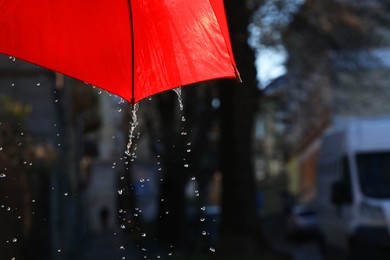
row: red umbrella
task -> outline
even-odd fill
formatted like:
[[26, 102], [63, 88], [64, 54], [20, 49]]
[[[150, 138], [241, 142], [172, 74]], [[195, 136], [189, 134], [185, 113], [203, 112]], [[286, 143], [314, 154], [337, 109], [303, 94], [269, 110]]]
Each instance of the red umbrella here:
[[239, 77], [232, 52], [224, 10], [223, 0], [109, 0], [52, 0], [0, 0], [0, 52], [39, 65], [75, 78], [106, 90], [134, 103], [153, 94], [187, 84], [207, 80], [226, 77]]

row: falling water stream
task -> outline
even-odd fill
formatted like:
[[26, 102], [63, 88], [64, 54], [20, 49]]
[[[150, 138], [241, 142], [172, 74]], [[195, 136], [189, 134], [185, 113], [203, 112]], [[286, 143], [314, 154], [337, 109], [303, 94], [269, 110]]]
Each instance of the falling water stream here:
[[[137, 139], [135, 133], [134, 134], [135, 129], [139, 124], [137, 116], [137, 112], [139, 108], [139, 103], [135, 103], [131, 108], [131, 119], [129, 132], [128, 139], [129, 138], [125, 154], [133, 159], [130, 161], [134, 161], [135, 155], [136, 146], [135, 139]], [[182, 95], [181, 87], [177, 87], [179, 88], [173, 89], [177, 95], [177, 97], [181, 114], [181, 130], [182, 128], [181, 135], [187, 136], [187, 133], [185, 130], [186, 119], [183, 113], [184, 109]], [[186, 141], [186, 152], [189, 153], [191, 152], [191, 142]], [[186, 158], [183, 158], [184, 165], [183, 163], [184, 168], [188, 168], [189, 166], [188, 162], [186, 162]], [[196, 188], [194, 191], [196, 197], [199, 197], [199, 190]], [[162, 170], [160, 163], [162, 163], [158, 160], [158, 171]], [[209, 235], [207, 231], [203, 230], [202, 235], [204, 236]], [[191, 181], [196, 181], [196, 177], [194, 175], [191, 179]], [[120, 195], [123, 193], [123, 189], [117, 191]], [[146, 233], [142, 233], [141, 237], [146, 237]], [[210, 251], [215, 252], [214, 248], [210, 247]], [[205, 217], [200, 219], [201, 222], [205, 221]], [[206, 207], [202, 207], [201, 210], [204, 211]], [[142, 251], [148, 251], [144, 248], [142, 248]], [[160, 158], [159, 154], [156, 158]], [[162, 177], [159, 181], [163, 181]], [[172, 252], [167, 255], [172, 255]], [[168, 212], [165, 213], [168, 214]]]
[[182, 95], [181, 96], [182, 90], [181, 92], [181, 87], [180, 87], [173, 89], [176, 93], [178, 97], [179, 107], [180, 105], [180, 110], [183, 111], [183, 106], [184, 108], [183, 104]]
[[[132, 155], [130, 151], [135, 135], [134, 136], [134, 131], [138, 124], [137, 112], [139, 108], [139, 103], [136, 103], [132, 106], [131, 111], [131, 117], [130, 128], [128, 138], [129, 138], [125, 153], [128, 157]], [[180, 112], [184, 110], [183, 102], [181, 92], [182, 94], [181, 87], [177, 88], [173, 89], [177, 95], [180, 109]], [[181, 121], [183, 122], [187, 121], [186, 120], [183, 114], [181, 117]], [[181, 134], [185, 135], [187, 134], [184, 130]]]
[[131, 156], [131, 152], [130, 151], [132, 144], [134, 136], [134, 131], [136, 127], [138, 124], [137, 112], [139, 108], [139, 103], [136, 103], [132, 106], [131, 111], [131, 118], [129, 134], [129, 139], [125, 153], [126, 155]]

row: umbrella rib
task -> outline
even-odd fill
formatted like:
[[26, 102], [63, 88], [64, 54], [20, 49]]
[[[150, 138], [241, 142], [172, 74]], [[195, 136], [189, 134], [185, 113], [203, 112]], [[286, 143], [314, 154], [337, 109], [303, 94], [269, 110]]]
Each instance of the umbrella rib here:
[[131, 0], [129, 0], [127, 1], [128, 5], [129, 19], [130, 24], [130, 28], [131, 46], [131, 67], [132, 65], [131, 74], [132, 72], [131, 79], [131, 89], [132, 93], [131, 102], [132, 107], [134, 107], [135, 101], [135, 77], [135, 71], [134, 64], [135, 66], [134, 51], [134, 38], [133, 19], [132, 8], [131, 4]]

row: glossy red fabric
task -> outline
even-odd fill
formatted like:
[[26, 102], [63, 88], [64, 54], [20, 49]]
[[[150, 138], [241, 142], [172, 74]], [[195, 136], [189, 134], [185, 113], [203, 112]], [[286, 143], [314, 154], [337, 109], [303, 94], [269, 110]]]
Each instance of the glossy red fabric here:
[[[235, 67], [224, 9], [223, 0], [131, 0], [131, 8], [133, 16], [133, 25], [130, 21], [128, 0], [0, 0], [0, 52], [47, 68], [62, 73], [106, 90], [130, 101], [132, 97], [132, 57], [131, 46], [134, 41], [134, 74], [135, 101], [165, 90], [200, 81], [225, 77], [236, 77]], [[133, 27], [134, 39], [130, 38]]]

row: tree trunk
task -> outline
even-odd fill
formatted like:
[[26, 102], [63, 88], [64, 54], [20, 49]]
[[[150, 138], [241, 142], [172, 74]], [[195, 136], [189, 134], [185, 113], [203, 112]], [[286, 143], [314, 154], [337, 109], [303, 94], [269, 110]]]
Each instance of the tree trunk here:
[[223, 177], [222, 211], [221, 222], [221, 239], [218, 251], [222, 259], [226, 256], [245, 257], [253, 257], [257, 255], [261, 242], [260, 222], [257, 215], [256, 202], [256, 188], [254, 174], [252, 145], [253, 139], [254, 118], [256, 114], [259, 97], [259, 91], [257, 87], [256, 70], [254, 66], [255, 58], [254, 53], [247, 43], [248, 35], [247, 27], [249, 23], [251, 12], [247, 7], [244, 1], [225, 1], [226, 10], [230, 29], [233, 48], [238, 68], [244, 83], [239, 86], [235, 81], [229, 80], [221, 81], [220, 93], [221, 105], [221, 127], [220, 160]]

